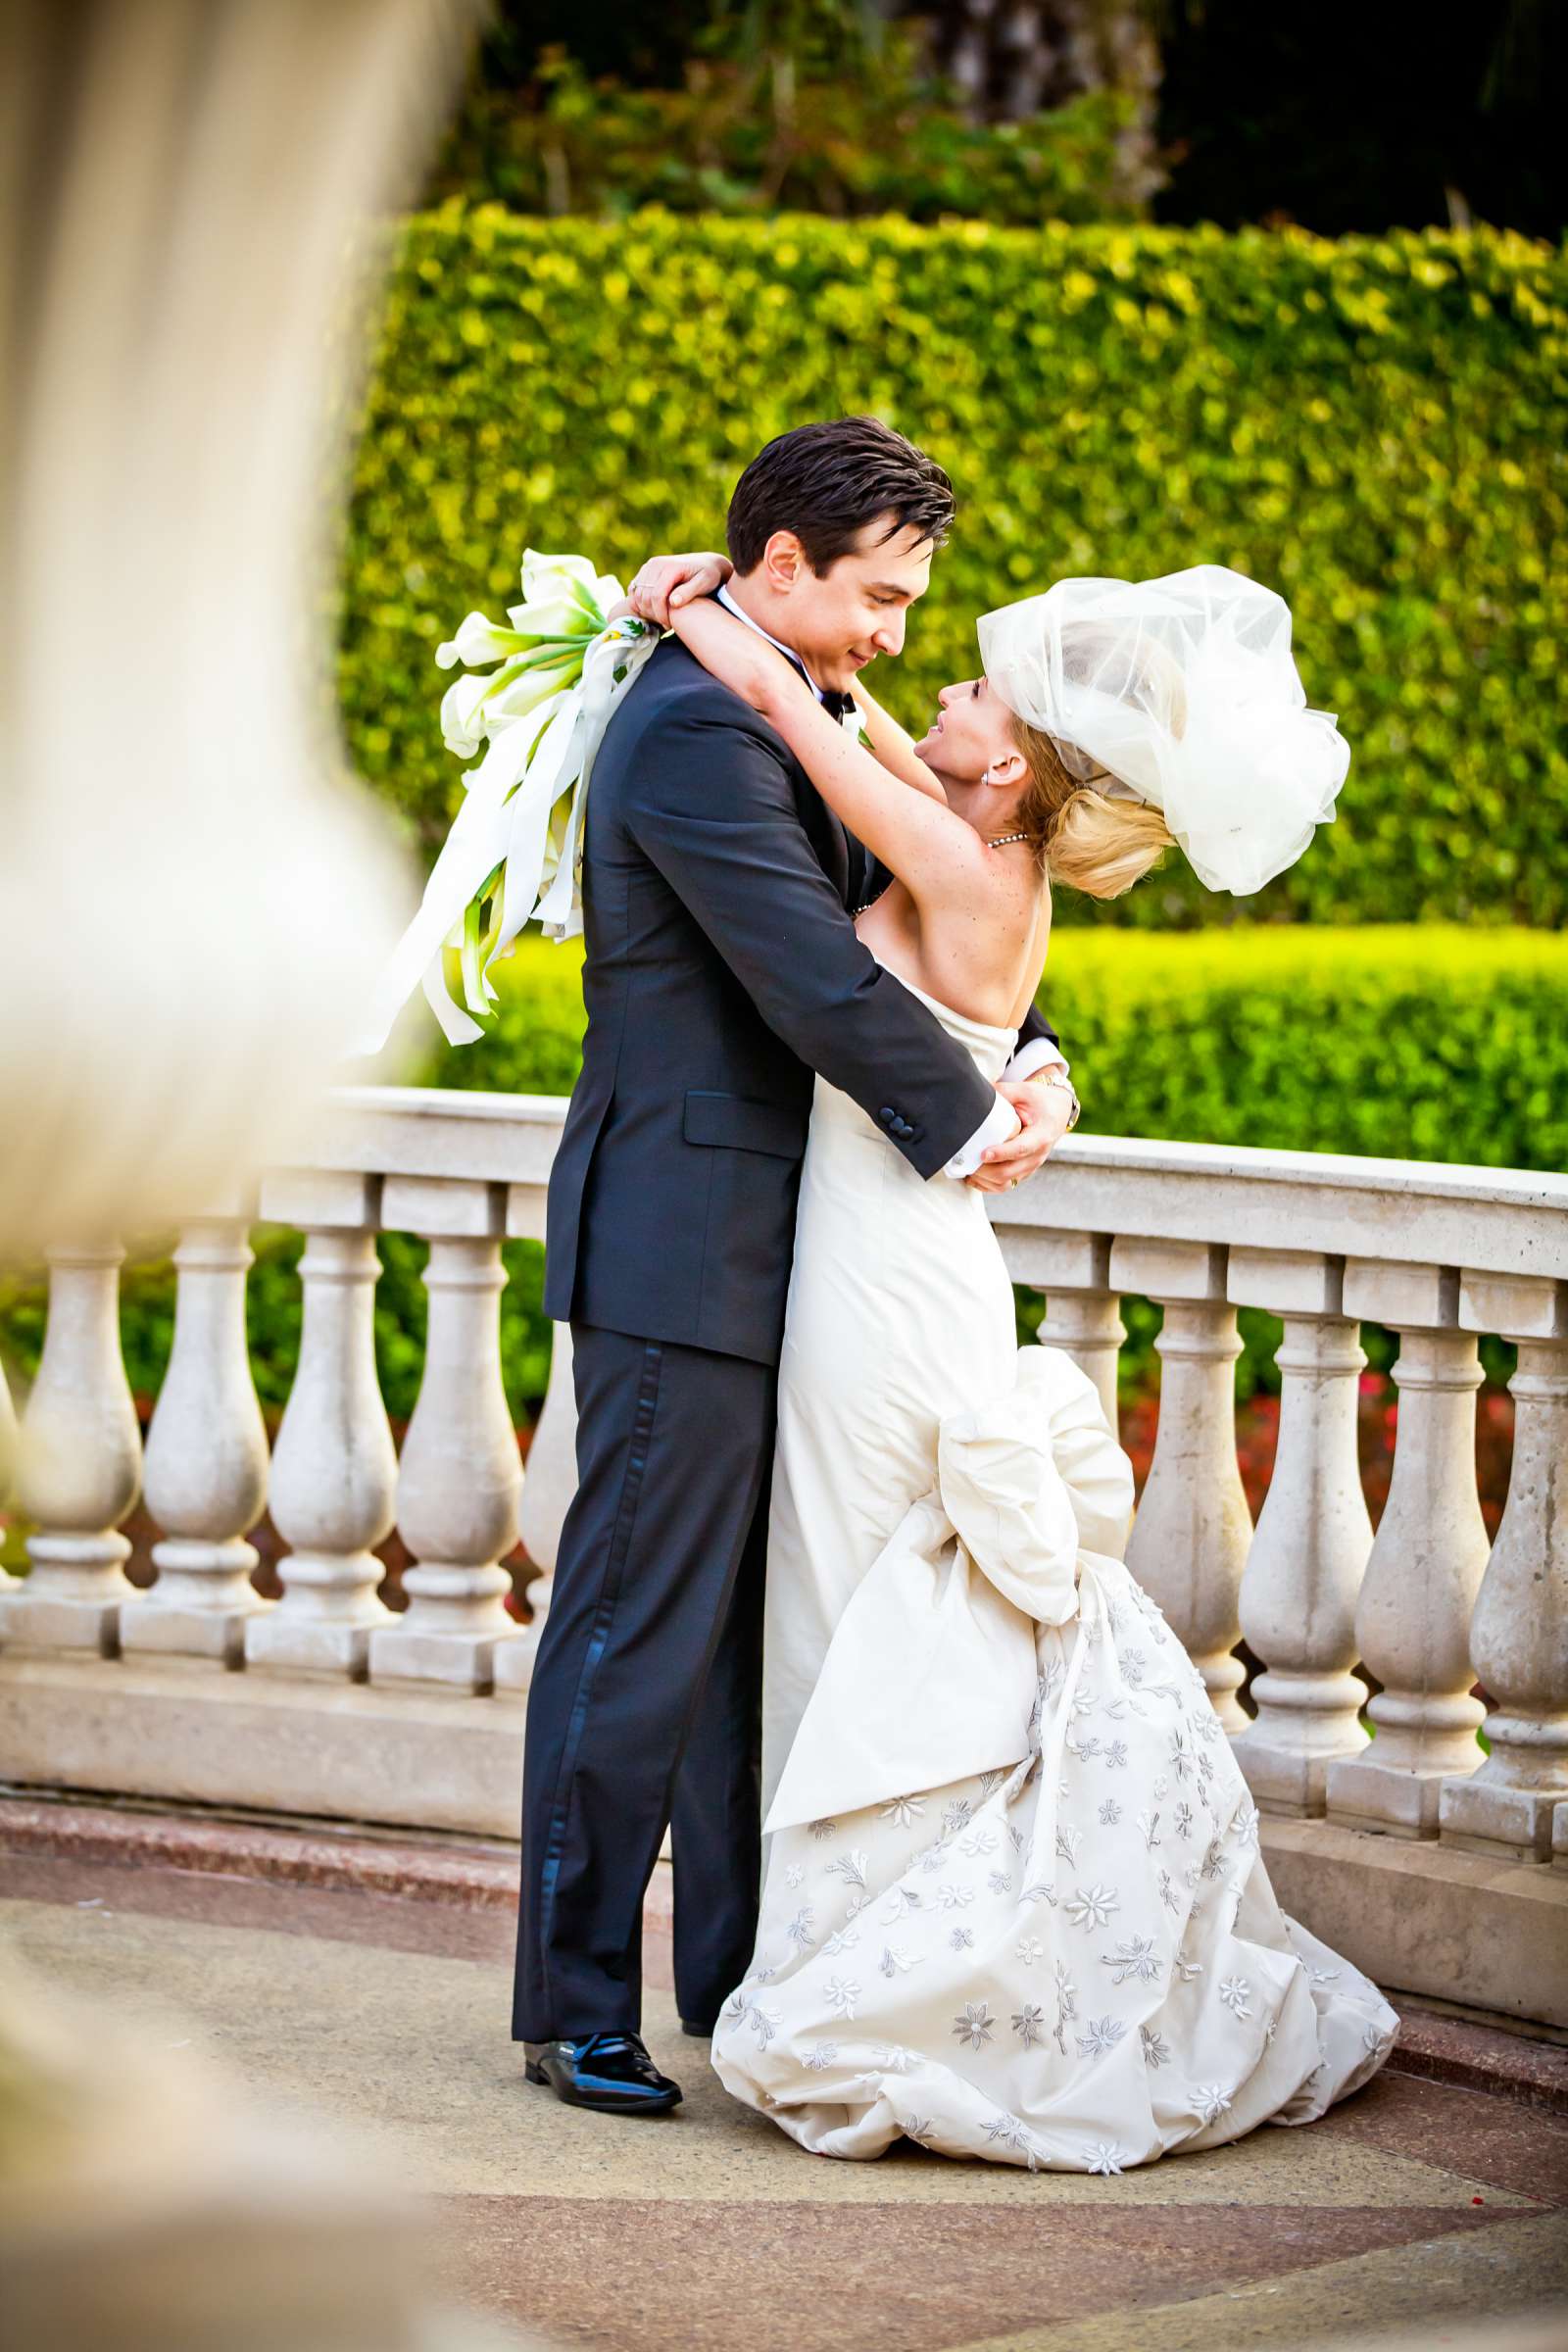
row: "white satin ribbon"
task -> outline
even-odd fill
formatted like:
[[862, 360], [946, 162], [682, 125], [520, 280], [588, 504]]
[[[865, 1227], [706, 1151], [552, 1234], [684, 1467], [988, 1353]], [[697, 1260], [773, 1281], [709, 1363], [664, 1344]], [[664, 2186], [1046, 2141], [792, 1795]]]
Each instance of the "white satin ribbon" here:
[[587, 644], [581, 678], [496, 732], [478, 765], [466, 777], [466, 796], [428, 879], [421, 905], [375, 984], [364, 1026], [344, 1052], [360, 1056], [379, 1052], [410, 994], [420, 985], [449, 1044], [464, 1045], [484, 1035], [480, 1022], [453, 999], [445, 981], [444, 955], [473, 899], [496, 868], [502, 866], [500, 925], [486, 944], [477, 981], [488, 1003], [499, 1001], [489, 968], [532, 919], [558, 940], [576, 936], [582, 929], [581, 856], [586, 796], [597, 752], [613, 710], [635, 682], [659, 639], [656, 632], [631, 634], [615, 621]]
[[[1087, 1625], [1104, 1610], [1093, 1555], [1116, 1556], [1125, 1540], [1134, 1495], [1130, 1464], [1109, 1431], [1095, 1385], [1061, 1351], [1034, 1345], [1019, 1351], [1014, 1388], [940, 1424], [937, 1485], [911, 1508], [858, 1587], [835, 1629], [764, 1824], [765, 1831], [846, 1813], [1019, 1762], [1030, 1750], [1039, 1627], [1078, 1624], [1070, 1679], [1081, 1674]], [[1053, 1731], [1048, 1798], [1052, 1815], [1067, 1708]]]

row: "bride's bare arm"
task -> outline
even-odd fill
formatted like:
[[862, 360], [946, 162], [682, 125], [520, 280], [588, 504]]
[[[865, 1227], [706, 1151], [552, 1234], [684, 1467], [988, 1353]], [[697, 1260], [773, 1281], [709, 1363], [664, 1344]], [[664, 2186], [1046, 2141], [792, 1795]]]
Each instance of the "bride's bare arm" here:
[[[723, 555], [710, 552], [647, 559], [638, 568], [631, 591], [606, 617], [612, 618], [628, 612], [662, 628], [670, 628], [679, 610], [699, 598], [708, 598], [730, 578], [734, 567]], [[872, 751], [882, 765], [910, 787], [940, 801], [942, 788], [915, 755], [912, 738], [876, 701], [860, 681], [854, 690]]]
[[[670, 628], [679, 610], [699, 598], [708, 598], [730, 578], [734, 568], [725, 556], [710, 551], [676, 556], [650, 558], [639, 565], [630, 593], [606, 615], [609, 619], [627, 612], [662, 628]], [[934, 776], [914, 755], [913, 740], [869, 693], [860, 681], [854, 690], [872, 751], [883, 766], [912, 788], [940, 801], [943, 796]]]
[[853, 690], [873, 755], [883, 766], [909, 787], [946, 804], [941, 787], [929, 768], [915, 755], [913, 740], [905, 728], [884, 710], [858, 679]]
[[663, 629], [670, 628], [673, 611], [700, 597], [710, 597], [731, 578], [733, 566], [727, 557], [712, 550], [674, 556], [656, 557], [645, 560], [638, 567], [625, 603], [641, 618]]
[[796, 668], [759, 634], [710, 599], [681, 606], [671, 612], [671, 624], [698, 661], [764, 716], [787, 743], [828, 804], [879, 861], [902, 880], [919, 903], [946, 902], [971, 893], [985, 879], [984, 847], [974, 829], [948, 808], [934, 779], [906, 777], [889, 770], [825, 712]]

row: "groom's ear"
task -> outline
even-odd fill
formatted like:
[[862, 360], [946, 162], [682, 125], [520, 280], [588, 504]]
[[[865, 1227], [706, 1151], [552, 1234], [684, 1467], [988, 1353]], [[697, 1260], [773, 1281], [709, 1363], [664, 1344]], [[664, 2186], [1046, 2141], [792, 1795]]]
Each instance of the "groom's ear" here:
[[811, 568], [802, 541], [794, 531], [782, 529], [771, 533], [764, 546], [760, 568], [767, 585], [778, 593], [787, 594], [805, 577], [810, 575]]

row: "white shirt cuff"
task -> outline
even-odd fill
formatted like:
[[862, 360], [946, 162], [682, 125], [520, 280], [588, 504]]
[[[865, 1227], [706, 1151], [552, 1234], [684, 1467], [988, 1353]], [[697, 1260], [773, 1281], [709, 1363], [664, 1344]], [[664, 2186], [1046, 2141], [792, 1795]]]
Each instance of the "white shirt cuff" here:
[[942, 1174], [956, 1180], [964, 1180], [979, 1167], [986, 1150], [1008, 1139], [1018, 1131], [1022, 1123], [1011, 1104], [999, 1095], [983, 1124], [943, 1168]]
[[1051, 1064], [1058, 1066], [1064, 1075], [1068, 1072], [1069, 1064], [1057, 1046], [1045, 1039], [1034, 1039], [1018, 1049], [1002, 1075], [1010, 1083], [1022, 1084]]

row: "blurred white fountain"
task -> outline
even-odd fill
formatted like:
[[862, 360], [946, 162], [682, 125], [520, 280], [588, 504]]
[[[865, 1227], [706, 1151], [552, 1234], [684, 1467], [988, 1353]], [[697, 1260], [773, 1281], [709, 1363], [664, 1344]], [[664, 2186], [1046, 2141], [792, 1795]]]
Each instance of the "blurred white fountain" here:
[[0, 92], [0, 310], [10, 329], [0, 418], [4, 470], [0, 599], [0, 1259], [36, 1255], [47, 1242], [126, 1239], [245, 1197], [260, 1167], [300, 1151], [376, 973], [416, 901], [416, 877], [382, 815], [344, 772], [331, 712], [330, 569], [368, 306], [390, 249], [389, 212], [439, 122], [474, 11], [446, 0], [0, 0], [6, 53]]

